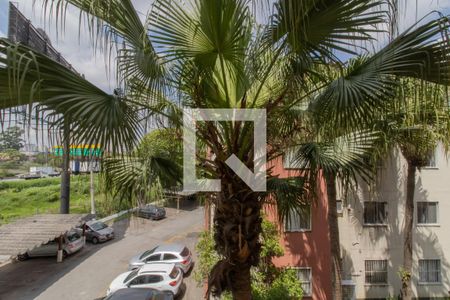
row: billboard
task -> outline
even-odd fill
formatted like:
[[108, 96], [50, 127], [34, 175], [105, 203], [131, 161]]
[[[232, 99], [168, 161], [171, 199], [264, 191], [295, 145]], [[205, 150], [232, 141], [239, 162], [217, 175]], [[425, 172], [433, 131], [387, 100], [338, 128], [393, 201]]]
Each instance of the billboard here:
[[[99, 144], [95, 145], [94, 144], [90, 145], [86, 144], [87, 145], [70, 145], [69, 150], [69, 155], [73, 157], [95, 157], [97, 158], [102, 156], [103, 152]], [[53, 154], [56, 156], [63, 156], [64, 150], [62, 146], [54, 146], [53, 149]]]

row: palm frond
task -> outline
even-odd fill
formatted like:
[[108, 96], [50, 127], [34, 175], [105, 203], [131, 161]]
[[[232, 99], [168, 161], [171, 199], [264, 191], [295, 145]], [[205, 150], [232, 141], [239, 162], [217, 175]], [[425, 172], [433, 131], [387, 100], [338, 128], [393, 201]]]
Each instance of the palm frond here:
[[324, 62], [328, 60], [337, 61], [334, 51], [339, 51], [351, 54], [356, 54], [356, 41], [367, 41], [372, 39], [371, 33], [379, 31], [376, 26], [384, 22], [385, 14], [378, 8], [383, 1], [363, 0], [310, 0], [306, 1], [286, 0], [278, 0], [276, 4], [276, 12], [272, 18], [272, 23], [268, 29], [267, 38], [271, 43], [277, 43], [282, 40], [286, 40], [289, 50], [303, 59], [309, 57]]
[[89, 82], [79, 75], [47, 57], [34, 51], [27, 47], [15, 44], [5, 39], [0, 39], [0, 109], [7, 109], [21, 105], [38, 105], [38, 110], [47, 112], [47, 117], [51, 117], [55, 127], [60, 127], [64, 121], [68, 121], [72, 130], [71, 135], [73, 142], [99, 144], [107, 151], [122, 152], [127, 149], [132, 149], [142, 132], [136, 108], [128, 102], [126, 98], [116, 95], [109, 95]]
[[[197, 1], [183, 6], [175, 1], [165, 0], [156, 0], [149, 18], [150, 30], [150, 37], [158, 47], [158, 51], [166, 60], [178, 62], [173, 71], [179, 71], [175, 77], [186, 80], [195, 79], [203, 87], [203, 93], [207, 95], [209, 99], [222, 103], [222, 107], [233, 107], [243, 97], [243, 90], [239, 91], [236, 86], [244, 84], [245, 80], [243, 64], [247, 47], [251, 36], [251, 25], [247, 0]], [[208, 96], [207, 92], [215, 92]], [[204, 107], [207, 102], [202, 102]]]
[[320, 172], [334, 174], [335, 176], [344, 180], [355, 180], [357, 175], [368, 182], [372, 177], [372, 172], [373, 168], [370, 164], [370, 158], [376, 150], [382, 136], [379, 132], [366, 130], [332, 138], [321, 141], [320, 137], [317, 142], [307, 142], [299, 145], [294, 154], [294, 162], [298, 168], [306, 170], [305, 177], [310, 177], [310, 182], [317, 182]]
[[290, 223], [292, 213], [296, 212], [300, 214], [304, 206], [309, 203], [310, 193], [305, 177], [299, 176], [295, 177], [284, 178], [274, 177], [270, 177], [267, 181], [268, 205], [275, 205], [280, 225], [285, 222]]
[[82, 18], [86, 17], [92, 39], [95, 47], [100, 47], [108, 51], [112, 48], [117, 50], [117, 65], [118, 79], [128, 88], [128, 82], [138, 79], [139, 87], [134, 83], [133, 89], [135, 93], [140, 89], [149, 88], [160, 91], [164, 91], [165, 81], [165, 69], [162, 61], [157, 55], [150, 40], [147, 35], [147, 29], [141, 21], [130, 0], [114, 0], [110, 1], [96, 0], [44, 0], [42, 4], [45, 10], [51, 12], [56, 11], [56, 18], [60, 18], [64, 21], [67, 5], [70, 4], [81, 10], [79, 23], [81, 29]]
[[450, 45], [445, 37], [449, 26], [448, 19], [443, 17], [413, 29], [408, 30], [399, 36], [384, 48], [372, 56], [359, 58], [351, 62], [344, 75], [331, 82], [313, 102], [310, 108], [312, 112], [317, 118], [319, 123], [326, 121], [341, 125], [346, 128], [359, 128], [367, 126], [387, 102], [395, 98], [399, 83], [399, 77], [410, 77], [446, 85], [450, 85], [450, 69], [448, 62], [450, 51]]
[[153, 184], [159, 180], [165, 188], [173, 187], [180, 182], [181, 175], [180, 166], [169, 158], [155, 155], [142, 158], [130, 156], [122, 159], [114, 158], [106, 158], [102, 160], [103, 179], [106, 189], [116, 196], [130, 200], [134, 199], [139, 202], [143, 201], [147, 198]]

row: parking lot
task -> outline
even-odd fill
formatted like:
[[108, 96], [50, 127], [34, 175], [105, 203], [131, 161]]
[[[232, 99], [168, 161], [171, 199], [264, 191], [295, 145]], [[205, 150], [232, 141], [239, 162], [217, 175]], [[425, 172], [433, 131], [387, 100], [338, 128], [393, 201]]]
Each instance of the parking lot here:
[[[152, 221], [139, 218], [126, 218], [116, 222], [112, 225], [117, 237], [113, 240], [102, 244], [94, 245], [89, 243], [79, 252], [65, 259], [63, 263], [56, 263], [56, 258], [36, 258], [21, 262], [13, 262], [0, 267], [0, 300], [25, 300], [34, 299], [47, 300], [62, 299], [66, 300], [77, 299], [95, 300], [103, 298], [110, 283], [119, 274], [127, 271], [128, 261], [134, 255], [163, 243], [183, 243], [190, 248], [196, 261], [195, 245], [199, 234], [203, 228], [204, 211], [201, 207], [190, 210], [182, 210], [178, 213], [173, 209], [167, 209], [167, 218], [159, 221]], [[198, 287], [195, 283], [191, 272], [190, 276], [185, 277], [186, 291], [179, 299], [202, 299], [203, 289]]]

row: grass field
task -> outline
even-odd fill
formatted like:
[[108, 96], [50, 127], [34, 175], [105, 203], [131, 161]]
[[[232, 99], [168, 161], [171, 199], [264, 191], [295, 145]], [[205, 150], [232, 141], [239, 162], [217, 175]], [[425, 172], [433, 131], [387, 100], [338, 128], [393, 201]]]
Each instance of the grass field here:
[[[38, 213], [59, 213], [60, 187], [60, 177], [56, 178], [46, 178], [24, 181], [12, 181], [0, 182], [0, 224], [4, 224], [10, 222], [16, 218], [31, 215]], [[71, 213], [86, 213], [90, 212], [90, 177], [87, 175], [79, 175], [71, 177], [70, 210]], [[128, 208], [126, 201], [119, 206], [119, 201], [113, 201], [111, 197], [107, 197], [101, 192], [97, 177], [95, 179], [95, 188], [96, 192], [95, 199], [97, 212], [98, 216], [103, 216]]]
[[0, 162], [0, 178], [4, 178], [13, 177], [19, 174], [21, 174], [28, 173], [31, 166], [37, 166], [38, 164], [26, 161], [26, 162], [13, 161], [9, 161], [5, 162], [4, 161]]

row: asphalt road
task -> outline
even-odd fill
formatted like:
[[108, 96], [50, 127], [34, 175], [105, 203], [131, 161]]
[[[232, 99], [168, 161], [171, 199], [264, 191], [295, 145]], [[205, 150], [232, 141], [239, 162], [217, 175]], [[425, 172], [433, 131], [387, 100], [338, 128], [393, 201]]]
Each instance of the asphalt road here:
[[[152, 221], [139, 218], [124, 219], [113, 224], [117, 237], [111, 241], [97, 245], [88, 244], [79, 252], [69, 257], [62, 263], [56, 263], [56, 258], [36, 258], [21, 262], [14, 262], [0, 267], [0, 300], [27, 300], [31, 299], [48, 300], [62, 299], [67, 300], [91, 300], [103, 298], [110, 283], [120, 273], [127, 271], [128, 261], [135, 254], [149, 249], [159, 244], [174, 242], [186, 244], [193, 253], [195, 262], [195, 245], [199, 234], [202, 230], [204, 213], [203, 208], [196, 208], [189, 211], [181, 211], [177, 214], [174, 209], [167, 209], [167, 218], [159, 221]], [[186, 291], [180, 298], [184, 300], [197, 300], [202, 299], [203, 289], [198, 287], [194, 281], [191, 271], [190, 276], [185, 277]]]

